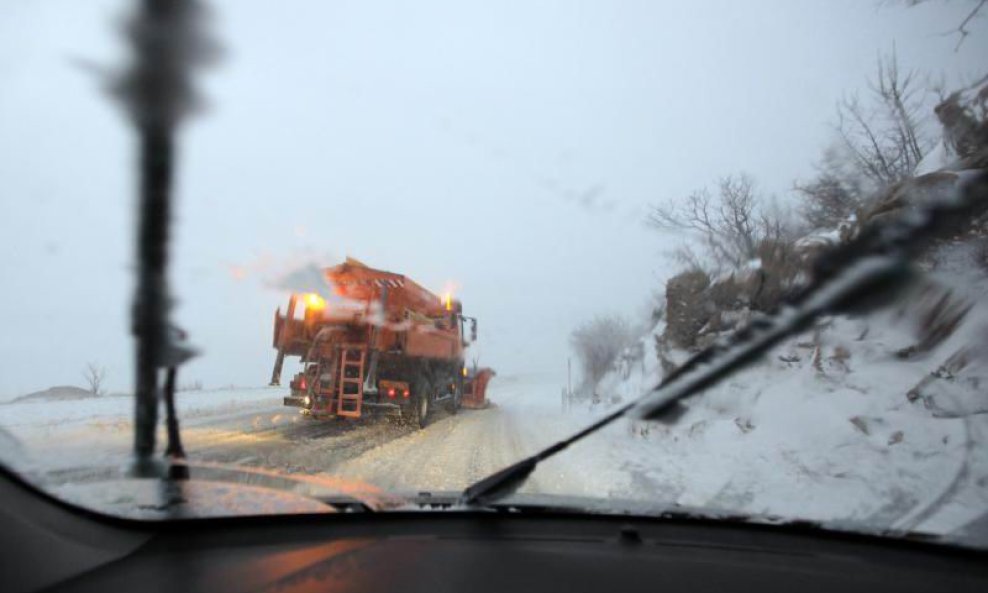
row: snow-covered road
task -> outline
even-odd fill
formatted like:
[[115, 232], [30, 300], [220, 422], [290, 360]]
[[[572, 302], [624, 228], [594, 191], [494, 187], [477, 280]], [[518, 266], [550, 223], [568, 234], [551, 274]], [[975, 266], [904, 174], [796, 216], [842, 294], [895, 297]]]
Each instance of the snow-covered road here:
[[[434, 410], [430, 424], [421, 431], [376, 416], [355, 420], [314, 420], [280, 404], [284, 389], [266, 388], [184, 392], [177, 396], [185, 448], [191, 460], [250, 466], [290, 473], [325, 474], [362, 481], [392, 492], [457, 492], [472, 482], [574, 431], [590, 418], [586, 414], [562, 415], [558, 381], [549, 376], [498, 377], [489, 388], [490, 407], [480, 410], [462, 410], [456, 415]], [[129, 462], [132, 443], [132, 401], [124, 396], [93, 399], [0, 403], [0, 427], [17, 442], [3, 456], [5, 462], [30, 473], [39, 482], [52, 485], [99, 476], [108, 467], [123, 467]], [[535, 492], [607, 496], [614, 486], [629, 481], [585, 467], [595, 459], [577, 458], [565, 463], [548, 462], [524, 489]], [[164, 432], [159, 430], [159, 443], [163, 442]]]
[[[684, 422], [671, 428], [622, 420], [541, 464], [521, 492], [642, 501], [814, 519], [836, 518], [890, 525], [930, 506], [958, 472], [952, 452], [959, 423], [937, 424], [943, 435], [924, 432], [938, 447], [922, 442], [886, 443], [886, 434], [863, 434], [844, 418], [823, 422], [836, 405], [837, 394], [827, 394], [824, 408], [810, 406], [813, 400], [794, 406], [787, 393], [804, 390], [800, 385], [780, 386], [778, 406], [761, 384], [748, 384], [743, 376], [698, 403]], [[490, 408], [451, 415], [437, 410], [427, 428], [419, 430], [380, 418], [318, 422], [280, 404], [284, 389], [266, 388], [186, 392], [178, 395], [184, 442], [191, 461], [258, 468], [296, 475], [340, 478], [397, 493], [453, 492], [578, 430], [607, 411], [585, 403], [563, 411], [558, 378], [542, 375], [498, 376], [489, 387]], [[4, 462], [49, 487], [103, 479], [128, 464], [132, 442], [132, 401], [124, 396], [62, 401], [27, 401], [0, 404], [0, 426], [9, 438], [0, 449]], [[946, 517], [953, 526], [971, 520], [983, 506], [983, 487], [966, 488], [962, 506], [945, 507], [958, 517]], [[773, 425], [762, 409], [780, 409], [784, 415]], [[752, 412], [756, 421], [750, 426], [736, 419]], [[800, 374], [781, 375], [800, 382]], [[930, 458], [919, 455], [930, 448]]]
[[[370, 417], [357, 420], [316, 421], [280, 404], [284, 389], [266, 388], [184, 392], [177, 395], [184, 443], [190, 459], [266, 468], [290, 473], [327, 474], [360, 480], [391, 491], [455, 491], [548, 442], [549, 433], [538, 434], [538, 424], [532, 420], [532, 400], [547, 392], [541, 380], [509, 379], [493, 382], [489, 393], [493, 406], [483, 410], [462, 410], [457, 416], [435, 410], [430, 425], [420, 431], [382, 418]], [[14, 440], [3, 456], [5, 462], [30, 473], [42, 483], [56, 484], [85, 477], [87, 471], [127, 465], [132, 443], [132, 401], [126, 397], [50, 401], [38, 400], [0, 404], [0, 427]], [[555, 382], [549, 380], [551, 392], [556, 392]]]

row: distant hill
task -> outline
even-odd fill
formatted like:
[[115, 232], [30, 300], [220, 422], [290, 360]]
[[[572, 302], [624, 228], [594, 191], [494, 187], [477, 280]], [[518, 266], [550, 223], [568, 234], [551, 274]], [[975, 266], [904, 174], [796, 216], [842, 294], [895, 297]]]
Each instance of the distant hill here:
[[86, 389], [72, 386], [56, 386], [45, 390], [35, 392], [15, 398], [12, 402], [21, 402], [39, 400], [51, 401], [54, 400], [74, 400], [92, 398], [99, 396]]

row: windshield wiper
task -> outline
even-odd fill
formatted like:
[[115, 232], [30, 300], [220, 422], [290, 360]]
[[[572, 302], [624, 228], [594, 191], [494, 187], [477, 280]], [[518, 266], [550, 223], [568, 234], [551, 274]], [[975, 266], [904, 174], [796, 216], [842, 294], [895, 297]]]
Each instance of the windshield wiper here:
[[141, 7], [125, 31], [135, 54], [130, 68], [112, 83], [111, 91], [123, 104], [138, 133], [140, 141], [140, 186], [137, 255], [138, 279], [133, 304], [133, 332], [136, 338], [135, 428], [134, 441], [135, 457], [133, 471], [136, 475], [157, 476], [162, 470], [152, 461], [158, 417], [160, 371], [167, 368], [164, 388], [169, 440], [166, 455], [184, 457], [174, 404], [174, 391], [178, 366], [193, 355], [194, 351], [179, 342], [183, 334], [169, 323], [168, 314], [171, 304], [167, 286], [168, 245], [175, 158], [174, 132], [183, 118], [196, 107], [197, 99], [191, 84], [191, 70], [215, 56], [215, 47], [202, 33], [203, 8], [197, 0], [141, 0]]
[[988, 210], [988, 173], [971, 172], [959, 178], [957, 187], [948, 198], [931, 202], [888, 222], [872, 222], [855, 238], [821, 256], [814, 265], [812, 281], [772, 314], [759, 316], [728, 338], [720, 340], [693, 356], [640, 397], [610, 413], [577, 433], [476, 482], [463, 491], [459, 502], [464, 505], [487, 505], [515, 492], [541, 462], [624, 416], [673, 423], [686, 411], [681, 401], [714, 385], [737, 370], [757, 359], [782, 340], [803, 331], [816, 319], [825, 314], [862, 312], [886, 305], [917, 276], [909, 257], [931, 241]]

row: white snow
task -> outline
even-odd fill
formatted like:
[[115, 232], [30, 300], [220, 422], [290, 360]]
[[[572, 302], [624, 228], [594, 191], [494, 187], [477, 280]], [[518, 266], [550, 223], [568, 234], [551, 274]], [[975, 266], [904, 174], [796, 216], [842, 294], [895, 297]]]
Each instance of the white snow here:
[[[907, 362], [894, 357], [895, 351], [914, 342], [908, 318], [889, 311], [863, 319], [835, 318], [822, 335], [822, 373], [813, 366], [812, 335], [799, 336], [776, 348], [766, 360], [735, 375], [690, 402], [688, 412], [673, 426], [624, 419], [546, 463], [545, 471], [581, 475], [583, 484], [598, 480], [596, 495], [657, 500], [684, 505], [797, 518], [859, 522], [877, 528], [902, 528], [946, 534], [988, 510], [988, 460], [983, 448], [988, 444], [988, 414], [969, 414], [988, 403], [978, 386], [988, 379], [983, 359], [970, 364], [961, 380], [938, 387], [937, 402], [961, 407], [964, 417], [938, 417], [919, 400], [910, 402], [905, 394], [958, 349], [988, 331], [988, 305], [981, 296], [988, 286], [983, 279], [967, 288], [980, 299], [960, 330], [931, 353]], [[648, 352], [643, 369], [613, 371], [596, 389], [612, 407], [642, 393], [657, 382], [659, 371], [654, 353], [655, 336], [661, 329], [643, 338]], [[598, 414], [582, 408], [568, 414], [584, 424]], [[946, 271], [941, 276], [954, 274], [950, 286], [958, 286], [958, 271]]]
[[817, 230], [799, 239], [795, 243], [795, 247], [799, 250], [805, 250], [815, 248], [827, 247], [840, 243], [840, 229], [832, 229], [830, 230]]
[[[38, 400], [0, 404], [0, 426], [18, 435], [29, 436], [31, 432], [43, 432], [58, 425], [92, 422], [129, 422], [133, 414], [134, 401], [131, 396], [122, 394], [77, 400]], [[223, 389], [177, 392], [176, 403], [180, 416], [187, 419], [219, 412], [251, 407], [259, 401], [270, 402], [278, 400], [283, 391], [276, 388], [232, 388]]]
[[[96, 465], [102, 462], [119, 463], [126, 458], [133, 432], [134, 399], [127, 395], [115, 395], [76, 400], [35, 400], [0, 404], [0, 429], [20, 444], [20, 450], [0, 452], [0, 460], [17, 468], [27, 470], [61, 468]], [[235, 415], [273, 408], [280, 405], [284, 390], [273, 388], [230, 388], [213, 390], [185, 391], [176, 394], [176, 406], [183, 426], [194, 426], [199, 422], [222, 422]]]
[[918, 176], [936, 172], [948, 168], [951, 164], [950, 154], [945, 142], [941, 140], [925, 155], [917, 165], [913, 173], [915, 177]]

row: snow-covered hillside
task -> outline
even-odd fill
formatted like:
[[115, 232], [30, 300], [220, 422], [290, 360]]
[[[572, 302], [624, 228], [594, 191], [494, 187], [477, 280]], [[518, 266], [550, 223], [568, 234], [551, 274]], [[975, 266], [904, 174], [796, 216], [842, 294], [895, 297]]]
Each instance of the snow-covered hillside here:
[[[832, 318], [815, 334], [802, 335], [776, 348], [767, 359], [733, 376], [688, 402], [690, 410], [672, 426], [625, 421], [598, 437], [613, 454], [611, 464], [627, 469], [642, 496], [674, 501], [681, 504], [812, 519], [864, 522], [875, 527], [908, 529], [944, 533], [958, 529], [988, 510], [988, 413], [988, 398], [981, 387], [988, 381], [988, 369], [983, 350], [965, 350], [973, 355], [964, 369], [935, 378], [930, 375], [965, 346], [984, 345], [988, 330], [988, 281], [982, 271], [971, 265], [964, 247], [943, 252], [935, 279], [974, 304], [958, 331], [927, 353], [904, 360], [895, 353], [915, 343], [914, 326], [922, 300], [914, 294], [898, 307], [863, 319]], [[620, 365], [598, 384], [597, 393], [604, 406], [638, 396], [661, 378], [655, 340], [664, 328], [660, 325], [642, 339], [645, 353], [641, 363]], [[663, 353], [681, 362], [685, 352]]]

